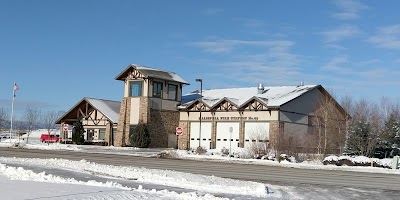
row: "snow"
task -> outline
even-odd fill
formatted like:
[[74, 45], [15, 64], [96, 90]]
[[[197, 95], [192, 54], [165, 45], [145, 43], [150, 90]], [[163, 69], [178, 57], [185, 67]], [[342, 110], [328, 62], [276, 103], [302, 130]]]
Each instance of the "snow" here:
[[[153, 157], [157, 157], [162, 153], [167, 154], [171, 157], [180, 159], [197, 160], [201, 160], [217, 162], [237, 163], [274, 166], [289, 167], [307, 169], [337, 170], [376, 173], [389, 173], [400, 174], [400, 170], [386, 169], [377, 167], [361, 166], [347, 166], [323, 165], [323, 160], [317, 160], [317, 159], [294, 163], [293, 158], [291, 158], [292, 162], [280, 162], [269, 159], [270, 160], [254, 159], [248, 159], [238, 158], [238, 154], [234, 157], [222, 155], [220, 151], [214, 150], [209, 150], [205, 155], [200, 155], [186, 150], [164, 149], [137, 148], [133, 147], [96, 146], [92, 145], [78, 145], [54, 143], [42, 143], [38, 140], [30, 139], [27, 145], [25, 140], [12, 139], [12, 143], [8, 139], [0, 142], [0, 147], [16, 147], [16, 144], [20, 148], [45, 150], [64, 151], [75, 151], [89, 153], [94, 153], [115, 154], [135, 156]], [[363, 157], [359, 156], [354, 158], [349, 156], [328, 156], [323, 159], [326, 160], [337, 161], [340, 159], [345, 159], [353, 161], [351, 162], [364, 163], [370, 163], [372, 161], [382, 166], [391, 167], [392, 159], [382, 159]], [[245, 153], [245, 149], [240, 149], [239, 153]]]
[[99, 199], [179, 199], [223, 199], [208, 194], [199, 196], [195, 193], [181, 193], [171, 192], [167, 190], [162, 190], [158, 191], [153, 189], [149, 190], [144, 189], [140, 186], [137, 188], [132, 188], [124, 187], [119, 184], [111, 182], [103, 183], [93, 181], [83, 182], [51, 175], [46, 175], [45, 172], [39, 173], [35, 173], [30, 170], [25, 170], [22, 168], [16, 168], [0, 164], [0, 183], [2, 186], [2, 191], [8, 191], [1, 194], [2, 199], [84, 199], [90, 199], [94, 200]]
[[109, 119], [113, 122], [116, 123], [118, 122], [120, 108], [121, 102], [117, 101], [107, 100], [100, 99], [90, 98], [85, 97], [84, 100], [88, 101], [90, 104], [103, 114]]
[[[59, 159], [17, 158], [0, 157], [0, 183], [3, 191], [15, 191], [4, 195], [1, 199], [32, 199], [36, 198], [61, 199], [133, 199], [220, 199], [224, 197], [239, 199], [310, 199], [300, 186], [281, 186], [222, 178], [218, 177], [192, 174], [168, 170], [160, 170], [126, 166], [105, 165], [89, 162], [85, 160], [75, 161]], [[400, 170], [387, 169], [374, 167], [323, 165], [321, 161], [313, 160], [294, 163], [287, 161], [278, 162], [273, 160], [243, 159], [220, 155], [219, 151], [210, 151], [203, 155], [198, 155], [184, 150], [144, 149], [128, 147], [107, 147], [101, 146], [61, 144], [57, 143], [43, 144], [39, 142], [31, 144], [19, 143], [21, 148], [49, 149], [61, 151], [80, 151], [90, 153], [104, 153], [149, 156], [154, 156], [163, 152], [180, 159], [201, 160], [220, 162], [250, 164], [309, 169], [356, 171], [361, 172], [400, 174]], [[33, 171], [25, 169], [27, 166], [50, 169], [65, 170], [77, 174], [74, 178], [62, 176], [51, 170]], [[328, 156], [325, 160], [353, 159], [356, 163], [370, 162], [371, 159], [366, 157]], [[88, 174], [92, 176], [109, 177], [111, 181], [93, 180], [82, 180], [77, 177], [86, 176], [80, 174]], [[391, 159], [375, 159], [375, 161], [391, 165]], [[126, 185], [119, 180], [133, 181], [139, 185]], [[18, 140], [13, 139], [10, 143], [1, 142], [0, 146], [10, 145]], [[325, 187], [317, 189], [313, 186], [314, 190], [326, 191]], [[358, 192], [345, 190], [345, 194]], [[24, 188], [23, 192], [14, 192], [20, 190]], [[183, 190], [176, 190], [172, 188], [180, 188]], [[364, 193], [359, 190], [358, 194]], [[14, 166], [22, 166], [23, 168]]]

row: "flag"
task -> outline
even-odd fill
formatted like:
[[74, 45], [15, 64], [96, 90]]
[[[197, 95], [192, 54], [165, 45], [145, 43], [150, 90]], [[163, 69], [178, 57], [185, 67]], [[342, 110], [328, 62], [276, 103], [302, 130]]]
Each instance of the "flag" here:
[[14, 85], [13, 90], [14, 98], [16, 96], [15, 93], [18, 89], [19, 91], [19, 87], [15, 82]]
[[18, 90], [19, 90], [19, 88], [17, 84], [15, 82], [14, 85], [14, 92]]

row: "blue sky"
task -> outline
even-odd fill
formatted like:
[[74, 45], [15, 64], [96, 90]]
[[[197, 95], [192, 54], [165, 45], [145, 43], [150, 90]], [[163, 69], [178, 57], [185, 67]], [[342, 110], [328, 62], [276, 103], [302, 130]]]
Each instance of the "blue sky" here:
[[308, 84], [320, 84], [333, 91], [338, 96], [349, 94], [356, 98], [378, 99], [383, 96], [397, 99], [400, 82], [400, 22], [399, 1], [346, 1], [342, 0], [322, 1], [318, 0], [298, 1], [281, 0], [277, 1], [119, 1], [86, 0], [82, 1], [44, 0], [38, 1], [0, 0], [0, 107], [10, 110], [13, 81], [19, 85], [15, 107], [21, 114], [27, 105], [40, 107], [45, 110], [67, 111], [84, 96], [105, 99], [121, 100], [123, 95], [122, 82], [113, 79], [131, 63], [150, 66], [178, 73], [192, 85], [184, 87], [184, 92], [190, 92], [200, 87], [195, 78], [202, 78], [206, 89], [256, 86], [259, 82], [268, 85], [295, 85], [302, 81]]

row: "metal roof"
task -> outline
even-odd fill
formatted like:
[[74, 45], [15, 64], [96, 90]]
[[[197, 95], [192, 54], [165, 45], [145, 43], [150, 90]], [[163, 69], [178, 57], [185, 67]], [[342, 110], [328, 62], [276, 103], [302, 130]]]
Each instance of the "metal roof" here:
[[[264, 90], [262, 94], [258, 94], [257, 87], [240, 88], [218, 89], [203, 90], [203, 99], [202, 97], [203, 102], [212, 107], [219, 102], [221, 99], [226, 98], [230, 99], [233, 102], [240, 107], [253, 98], [257, 98], [258, 100], [262, 102], [269, 107], [279, 107], [288, 102], [315, 88], [322, 87], [319, 85], [302, 85], [298, 86], [280, 86], [264, 87]], [[200, 97], [199, 93], [190, 93], [183, 96], [184, 101], [179, 108], [184, 108]]]
[[125, 78], [132, 68], [136, 69], [147, 78], [153, 78], [177, 82], [189, 85], [189, 83], [182, 78], [180, 76], [173, 72], [164, 71], [162, 70], [149, 67], [147, 67], [135, 64], [130, 64], [127, 68], [118, 75], [117, 75], [115, 79], [118, 80], [122, 80]]

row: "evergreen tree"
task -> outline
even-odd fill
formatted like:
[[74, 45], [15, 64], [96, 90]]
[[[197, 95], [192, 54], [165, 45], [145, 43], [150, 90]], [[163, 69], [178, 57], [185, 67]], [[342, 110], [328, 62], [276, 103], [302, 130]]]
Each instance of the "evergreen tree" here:
[[350, 125], [348, 132], [347, 144], [346, 148], [345, 153], [350, 154], [360, 155], [367, 156], [372, 156], [372, 151], [374, 146], [372, 143], [370, 136], [370, 125], [368, 121], [364, 118], [361, 118], [361, 119], [354, 123], [355, 124]]
[[83, 127], [81, 119], [77, 119], [77, 121], [72, 125], [74, 126], [72, 134], [72, 141], [77, 144], [83, 144], [84, 142], [84, 127]]
[[[400, 140], [400, 125], [396, 116], [394, 113], [391, 113], [388, 119], [385, 123], [385, 127], [383, 133], [382, 132], [381, 144], [379, 147], [386, 150], [386, 152], [390, 151], [390, 156], [393, 156], [398, 154], [398, 149]], [[384, 156], [387, 157], [387, 155]]]
[[400, 131], [400, 126], [394, 113], [391, 113], [387, 121], [385, 123], [385, 127], [382, 136], [382, 140], [386, 142], [389, 146], [391, 146], [397, 142], [396, 140], [396, 136], [399, 137]]
[[136, 147], [143, 148], [147, 148], [149, 145], [151, 141], [150, 140], [150, 135], [146, 125], [145, 124], [140, 122], [136, 127], [132, 134], [131, 132], [130, 138], [131, 144]]

